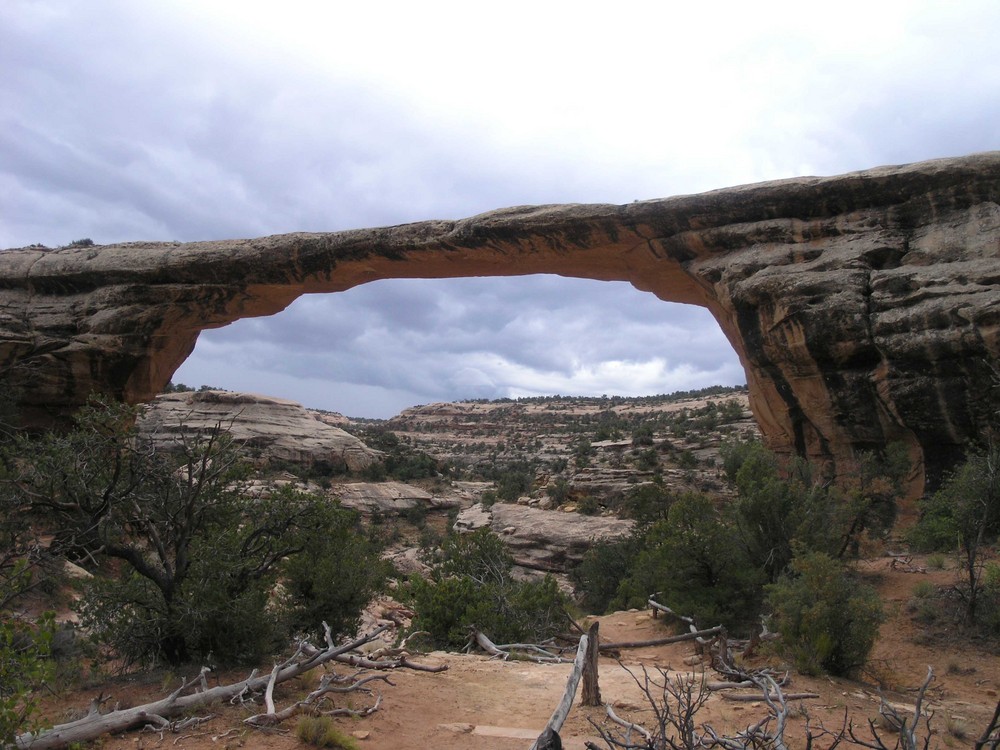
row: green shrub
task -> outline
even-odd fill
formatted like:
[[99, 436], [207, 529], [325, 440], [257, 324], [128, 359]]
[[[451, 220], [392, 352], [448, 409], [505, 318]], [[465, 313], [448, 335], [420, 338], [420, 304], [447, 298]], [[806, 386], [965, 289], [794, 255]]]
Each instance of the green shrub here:
[[561, 505], [569, 499], [571, 492], [571, 488], [569, 484], [565, 479], [560, 477], [553, 482], [546, 486], [545, 490], [548, 497], [551, 498], [556, 505]]
[[486, 528], [473, 533], [448, 538], [443, 546], [443, 561], [434, 569], [430, 581], [416, 576], [410, 579], [410, 590], [417, 615], [414, 627], [430, 632], [433, 640], [440, 647], [460, 648], [467, 642], [470, 628], [476, 628], [498, 643], [544, 640], [554, 634], [562, 622], [564, 599], [554, 578], [547, 576], [540, 580], [518, 581], [512, 575], [513, 561], [498, 537]]
[[4, 383], [0, 383], [0, 748], [13, 747], [16, 734], [37, 728], [35, 717], [38, 697], [57, 671], [51, 657], [56, 630], [53, 613], [47, 612], [33, 622], [14, 615], [14, 608], [31, 589], [54, 590], [56, 577], [50, 572], [59, 566], [38, 543], [38, 531], [25, 512], [27, 505], [13, 492], [8, 491], [6, 485], [22, 456], [10, 451], [18, 445], [17, 415], [13, 391]]
[[698, 467], [698, 460], [692, 451], [688, 449], [684, 449], [677, 457], [677, 462], [679, 467], [686, 470], [691, 470]]
[[823, 553], [811, 552], [793, 558], [789, 573], [767, 587], [767, 602], [773, 613], [775, 626], [782, 637], [780, 649], [794, 661], [798, 670], [806, 674], [825, 672], [840, 676], [850, 676], [863, 666], [877, 638], [879, 626], [884, 618], [880, 598], [875, 590], [851, 577], [840, 562]]
[[762, 598], [761, 573], [750, 564], [734, 527], [727, 522], [708, 497], [697, 493], [689, 493], [679, 497], [671, 506], [666, 520], [653, 524], [646, 533], [644, 546], [635, 559], [630, 575], [621, 583], [615, 602], [625, 607], [644, 606], [649, 595], [658, 591], [662, 601], [676, 611], [692, 617], [705, 626], [722, 624], [734, 631], [744, 632], [756, 621]]
[[490, 479], [496, 482], [496, 496], [500, 501], [515, 502], [518, 498], [531, 492], [534, 481], [535, 472], [533, 466], [526, 462], [513, 462], [503, 466], [499, 466], [489, 471], [483, 473]]
[[581, 562], [571, 573], [573, 581], [580, 598], [580, 605], [586, 612], [603, 614], [614, 609], [624, 608], [625, 603], [619, 600], [619, 590], [623, 582], [631, 575], [635, 561], [645, 544], [645, 531], [637, 530], [631, 534], [614, 540], [597, 543], [591, 546], [584, 555]]
[[418, 500], [412, 507], [405, 509], [401, 515], [406, 521], [414, 526], [418, 529], [422, 529], [426, 525], [427, 517], [427, 506]]
[[164, 601], [161, 591], [147, 578], [127, 568], [116, 575], [110, 573], [96, 576], [85, 584], [81, 601], [76, 608], [83, 624], [96, 642], [110, 646], [125, 664], [144, 664], [158, 662], [177, 664], [196, 658], [206, 658], [209, 654], [221, 664], [253, 663], [281, 647], [282, 624], [273, 616], [265, 612], [269, 592], [264, 585], [245, 584], [238, 592], [232, 592], [226, 576], [206, 565], [195, 564], [193, 578], [169, 603]]
[[[3, 608], [0, 612], [0, 747], [14, 747], [14, 737], [21, 732], [32, 730], [38, 725], [34, 719], [39, 695], [54, 673], [54, 663], [49, 659], [55, 627], [53, 613], [46, 613], [35, 623], [28, 623], [12, 616], [9, 610]], [[9, 581], [0, 581], [0, 602], [5, 601], [5, 595], [10, 593]]]
[[638, 470], [643, 471], [654, 471], [659, 465], [659, 455], [655, 448], [646, 448], [635, 453], [635, 465]]
[[655, 481], [643, 483], [629, 489], [622, 501], [620, 511], [623, 516], [633, 519], [640, 524], [646, 524], [666, 518], [670, 507], [677, 497], [661, 483]]
[[722, 442], [719, 449], [723, 470], [727, 478], [731, 483], [735, 484], [737, 475], [744, 462], [753, 454], [764, 449], [762, 444], [759, 440], [727, 439]]
[[1000, 563], [990, 561], [985, 564], [980, 574], [980, 583], [981, 591], [978, 598], [976, 618], [976, 624], [981, 631], [991, 636], [1000, 635]]
[[289, 632], [295, 634], [313, 633], [318, 637], [323, 634], [322, 623], [326, 621], [335, 637], [355, 632], [361, 612], [374, 595], [380, 591], [389, 575], [391, 565], [380, 558], [380, 544], [369, 535], [364, 535], [357, 514], [324, 501], [314, 512], [317, 533], [300, 551], [285, 558], [280, 567], [280, 576], [288, 596], [283, 604]]
[[448, 468], [440, 465], [434, 458], [408, 444], [395, 433], [383, 427], [374, 427], [367, 430], [362, 436], [367, 445], [383, 453], [382, 461], [368, 466], [361, 472], [362, 477], [370, 481], [382, 481], [389, 477], [403, 481], [424, 478], [433, 478]]
[[936, 570], [943, 570], [946, 565], [946, 559], [944, 555], [938, 552], [936, 552], [927, 556], [926, 563], [929, 568]]
[[[86, 584], [79, 609], [84, 626], [127, 663], [159, 661], [178, 664], [212, 655], [221, 664], [254, 662], [276, 650], [294, 629], [318, 627], [318, 621], [302, 624], [302, 617], [328, 617], [339, 635], [342, 628], [350, 628], [363, 602], [354, 581], [358, 570], [372, 565], [377, 557], [348, 519], [354, 517], [323, 498], [283, 487], [262, 498], [243, 491], [246, 468], [236, 446], [220, 428], [202, 436], [189, 436], [172, 451], [157, 450], [135, 430], [133, 408], [108, 402], [94, 402], [79, 413], [74, 430], [15, 441], [13, 454], [33, 459], [11, 461], [20, 471], [15, 486], [38, 522], [60, 529], [52, 545], [61, 552], [100, 562], [94, 577]], [[289, 596], [273, 601], [272, 596], [282, 565], [287, 565]], [[327, 594], [341, 576], [347, 581], [343, 593]], [[296, 573], [294, 558], [303, 554], [302, 573]], [[322, 573], [326, 582], [302, 583]], [[337, 601], [337, 610], [327, 607], [332, 598]]]
[[920, 518], [907, 537], [911, 546], [920, 551], [958, 551], [962, 579], [957, 589], [965, 604], [965, 617], [970, 624], [976, 621], [986, 582], [984, 577], [983, 556], [988, 545], [994, 541], [1000, 533], [1000, 445], [990, 445], [986, 451], [973, 453], [944, 482], [938, 491], [920, 502]]
[[632, 442], [633, 446], [650, 446], [654, 445], [654, 429], [652, 424], [641, 424], [632, 432]]
[[931, 581], [925, 580], [921, 580], [914, 585], [911, 593], [915, 598], [922, 599], [933, 597], [937, 593], [937, 588]]
[[359, 745], [355, 739], [338, 729], [329, 716], [302, 716], [297, 723], [295, 730], [296, 737], [303, 742], [321, 748], [329, 748], [335, 750], [359, 750]]

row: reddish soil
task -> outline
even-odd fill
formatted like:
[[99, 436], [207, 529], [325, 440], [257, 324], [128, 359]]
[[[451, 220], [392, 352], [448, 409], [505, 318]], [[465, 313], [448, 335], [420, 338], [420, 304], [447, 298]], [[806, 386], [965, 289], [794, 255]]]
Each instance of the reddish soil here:
[[[954, 570], [908, 572], [885, 558], [860, 565], [883, 594], [888, 616], [869, 666], [866, 683], [793, 674], [787, 692], [819, 692], [820, 698], [798, 701], [788, 728], [791, 747], [800, 746], [807, 719], [834, 729], [843, 723], [845, 708], [855, 725], [864, 728], [869, 718], [877, 718], [878, 696], [874, 678], [882, 680], [894, 705], [910, 706], [930, 664], [937, 675], [927, 694], [933, 715], [934, 747], [970, 747], [991, 717], [1000, 687], [1000, 656], [971, 645], [968, 639], [939, 632], [931, 639], [913, 621], [909, 606], [915, 584], [925, 579], [944, 586], [954, 580]], [[527, 750], [560, 699], [569, 670], [569, 665], [542, 665], [520, 661], [503, 662], [479, 656], [433, 653], [421, 658], [427, 663], [448, 663], [448, 671], [434, 674], [402, 670], [391, 675], [392, 684], [380, 688], [384, 697], [379, 711], [365, 719], [336, 719], [341, 728], [360, 737], [359, 747], [374, 750], [409, 748]], [[245, 748], [302, 748], [290, 725], [266, 732], [245, 727], [240, 719], [261, 709], [215, 707], [216, 719], [182, 734], [129, 733], [103, 740], [104, 750], [180, 747], [195, 750]], [[164, 695], [163, 673], [140, 681], [121, 681], [60, 696], [47, 707], [54, 721], [66, 720], [103, 690], [131, 706]], [[601, 657], [600, 682], [603, 696], [619, 714], [641, 723], [648, 715], [634, 681], [615, 660]], [[661, 620], [653, 620], [649, 612], [631, 611], [600, 617], [602, 641], [616, 641], [652, 638], [666, 633]], [[742, 728], [767, 715], [763, 702], [733, 703], [715, 693], [700, 714], [720, 732]], [[629, 651], [622, 654], [627, 667], [691, 670], [683, 661], [694, 653], [688, 643]], [[585, 709], [576, 704], [562, 732], [564, 747], [580, 750], [586, 740], [600, 739], [587, 720], [603, 721], [602, 709]], [[291, 686], [281, 686], [276, 697], [279, 708], [305, 693], [318, 676]], [[366, 696], [339, 697], [337, 705], [366, 706]], [[916, 559], [911, 566], [921, 568], [924, 562]]]

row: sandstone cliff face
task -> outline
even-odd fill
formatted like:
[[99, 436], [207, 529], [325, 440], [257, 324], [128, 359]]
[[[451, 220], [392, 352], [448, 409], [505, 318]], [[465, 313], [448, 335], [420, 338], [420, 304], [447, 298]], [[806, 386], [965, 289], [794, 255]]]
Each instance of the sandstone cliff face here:
[[220, 426], [249, 451], [265, 459], [277, 459], [306, 467], [359, 471], [381, 460], [380, 455], [358, 439], [343, 430], [325, 423], [293, 401], [260, 395], [219, 391], [201, 391], [163, 394], [155, 399], [139, 421], [139, 428], [158, 444], [168, 447], [186, 434], [208, 432]]
[[714, 314], [746, 367], [754, 413], [771, 447], [825, 461], [841, 472], [849, 471], [854, 453], [898, 440], [907, 444], [915, 463], [914, 489], [939, 473], [981, 429], [990, 370], [1000, 357], [1000, 151], [827, 178], [801, 178], [619, 206], [579, 205], [510, 208], [459, 221], [431, 221], [394, 227], [325, 234], [292, 234], [258, 239], [180, 244], [142, 243], [49, 251], [32, 248], [4, 251], [0, 265], [0, 365], [19, 394], [27, 421], [40, 424], [63, 418], [95, 389], [133, 402], [151, 400], [193, 348], [199, 332], [244, 317], [275, 314], [303, 293], [340, 291], [373, 280], [552, 273], [585, 278], [627, 281], [666, 300], [704, 305]]

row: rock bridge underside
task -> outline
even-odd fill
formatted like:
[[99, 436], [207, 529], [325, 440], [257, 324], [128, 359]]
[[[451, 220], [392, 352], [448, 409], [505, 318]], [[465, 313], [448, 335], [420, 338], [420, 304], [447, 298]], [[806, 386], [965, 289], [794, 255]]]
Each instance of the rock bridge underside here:
[[550, 274], [602, 280], [624, 280], [667, 301], [703, 305], [714, 315], [745, 366], [753, 410], [768, 443], [779, 452], [800, 454], [847, 473], [857, 453], [902, 440], [914, 461], [913, 491], [936, 479], [984, 429], [992, 412], [1000, 343], [1000, 151], [824, 178], [799, 178], [624, 205], [556, 205], [505, 209], [458, 221], [436, 221], [332, 233], [298, 233], [254, 239], [185, 243], [129, 243], [111, 246], [13, 249], [0, 252], [0, 367], [29, 427], [58, 423], [96, 391], [137, 403], [154, 397], [192, 350], [200, 331], [247, 317], [276, 314], [302, 294], [336, 292], [378, 279]]

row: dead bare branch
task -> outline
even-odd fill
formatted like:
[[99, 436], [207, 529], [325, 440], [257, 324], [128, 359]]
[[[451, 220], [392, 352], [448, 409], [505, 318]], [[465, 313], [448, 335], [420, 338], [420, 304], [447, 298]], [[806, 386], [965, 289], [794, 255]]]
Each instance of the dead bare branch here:
[[[642, 726], [625, 720], [618, 716], [613, 710], [611, 704], [606, 704], [605, 706], [607, 717], [630, 732], [634, 731], [643, 736], [649, 745], [652, 741], [652, 734]], [[630, 734], [626, 738], [626, 742], [631, 743], [631, 739]]]
[[[814, 699], [820, 697], [818, 693], [805, 692], [784, 694], [783, 692], [772, 692], [763, 694], [763, 700], [768, 701], [793, 700]], [[732, 702], [757, 702], [762, 700], [762, 695], [758, 693], [735, 694], [731, 693], [721, 693], [722, 699]]]
[[[106, 734], [143, 726], [154, 722], [163, 728], [170, 718], [200, 707], [224, 701], [236, 702], [245, 700], [248, 695], [257, 693], [305, 673], [330, 661], [344, 661], [350, 663], [355, 658], [348, 653], [375, 638], [389, 626], [383, 626], [342, 646], [335, 646], [328, 635], [326, 649], [320, 650], [302, 642], [292, 658], [276, 666], [267, 677], [257, 677], [256, 669], [247, 679], [240, 682], [183, 694], [200, 683], [203, 672], [191, 680], [186, 680], [165, 699], [127, 709], [116, 709], [105, 714], [100, 713], [100, 704], [107, 700], [102, 694], [91, 704], [91, 709], [84, 718], [37, 732], [20, 734], [15, 740], [16, 747], [21, 750], [57, 750], [73, 743], [84, 743]], [[384, 662], [363, 661], [362, 665], [377, 669], [405, 667], [438, 672], [447, 667], [426, 667], [401, 658]], [[274, 713], [273, 696], [268, 713]]]
[[496, 645], [487, 635], [474, 628], [470, 628], [470, 644], [475, 643], [481, 649], [492, 657], [506, 660], [512, 657], [520, 658], [541, 663], [567, 663], [571, 661], [536, 644], [527, 644], [521, 643]]
[[688, 633], [660, 638], [640, 641], [612, 642], [603, 643], [599, 646], [602, 651], [611, 651], [658, 646], [694, 640], [702, 641], [708, 643], [707, 638], [720, 634], [724, 631], [721, 625], [712, 628], [701, 630], [695, 630]]
[[[274, 726], [296, 715], [306, 709], [316, 707], [329, 693], [347, 693], [357, 691], [372, 692], [362, 686], [377, 679], [393, 685], [387, 675], [377, 674], [357, 679], [358, 674], [340, 679], [334, 674], [327, 674], [322, 679], [319, 688], [310, 693], [306, 698], [291, 705], [280, 711], [275, 711], [273, 701], [266, 703], [268, 712], [245, 718], [243, 723], [258, 727]], [[367, 716], [376, 711], [381, 701], [381, 694], [378, 694], [375, 704], [365, 709], [355, 710], [343, 709], [349, 713], [338, 713], [342, 709], [334, 709], [321, 713], [333, 715]], [[350, 683], [339, 686], [338, 682]]]
[[975, 745], [975, 750], [981, 750], [988, 748], [991, 750], [996, 750], [1000, 744], [1000, 711], [1000, 701], [998, 701], [991, 720], [981, 736], [977, 741]]
[[[881, 695], [879, 713], [888, 725], [898, 731], [896, 742], [891, 746], [895, 750], [926, 750], [930, 747], [931, 731], [930, 722], [934, 712], [925, 709], [924, 702], [927, 690], [934, 677], [933, 670], [929, 665], [926, 678], [919, 689], [912, 718], [903, 715]], [[858, 737], [852, 725], [848, 725], [847, 732], [851, 742], [856, 745], [874, 750], [890, 750], [880, 734], [874, 720], [868, 720], [870, 739]], [[923, 726], [921, 737], [921, 725]]]
[[570, 711], [583, 671], [587, 655], [589, 640], [589, 636], [585, 634], [581, 636], [577, 651], [564, 693], [557, 707], [551, 716], [543, 732], [531, 746], [531, 750], [546, 750], [546, 748], [561, 748], [561, 741], [558, 734]]

